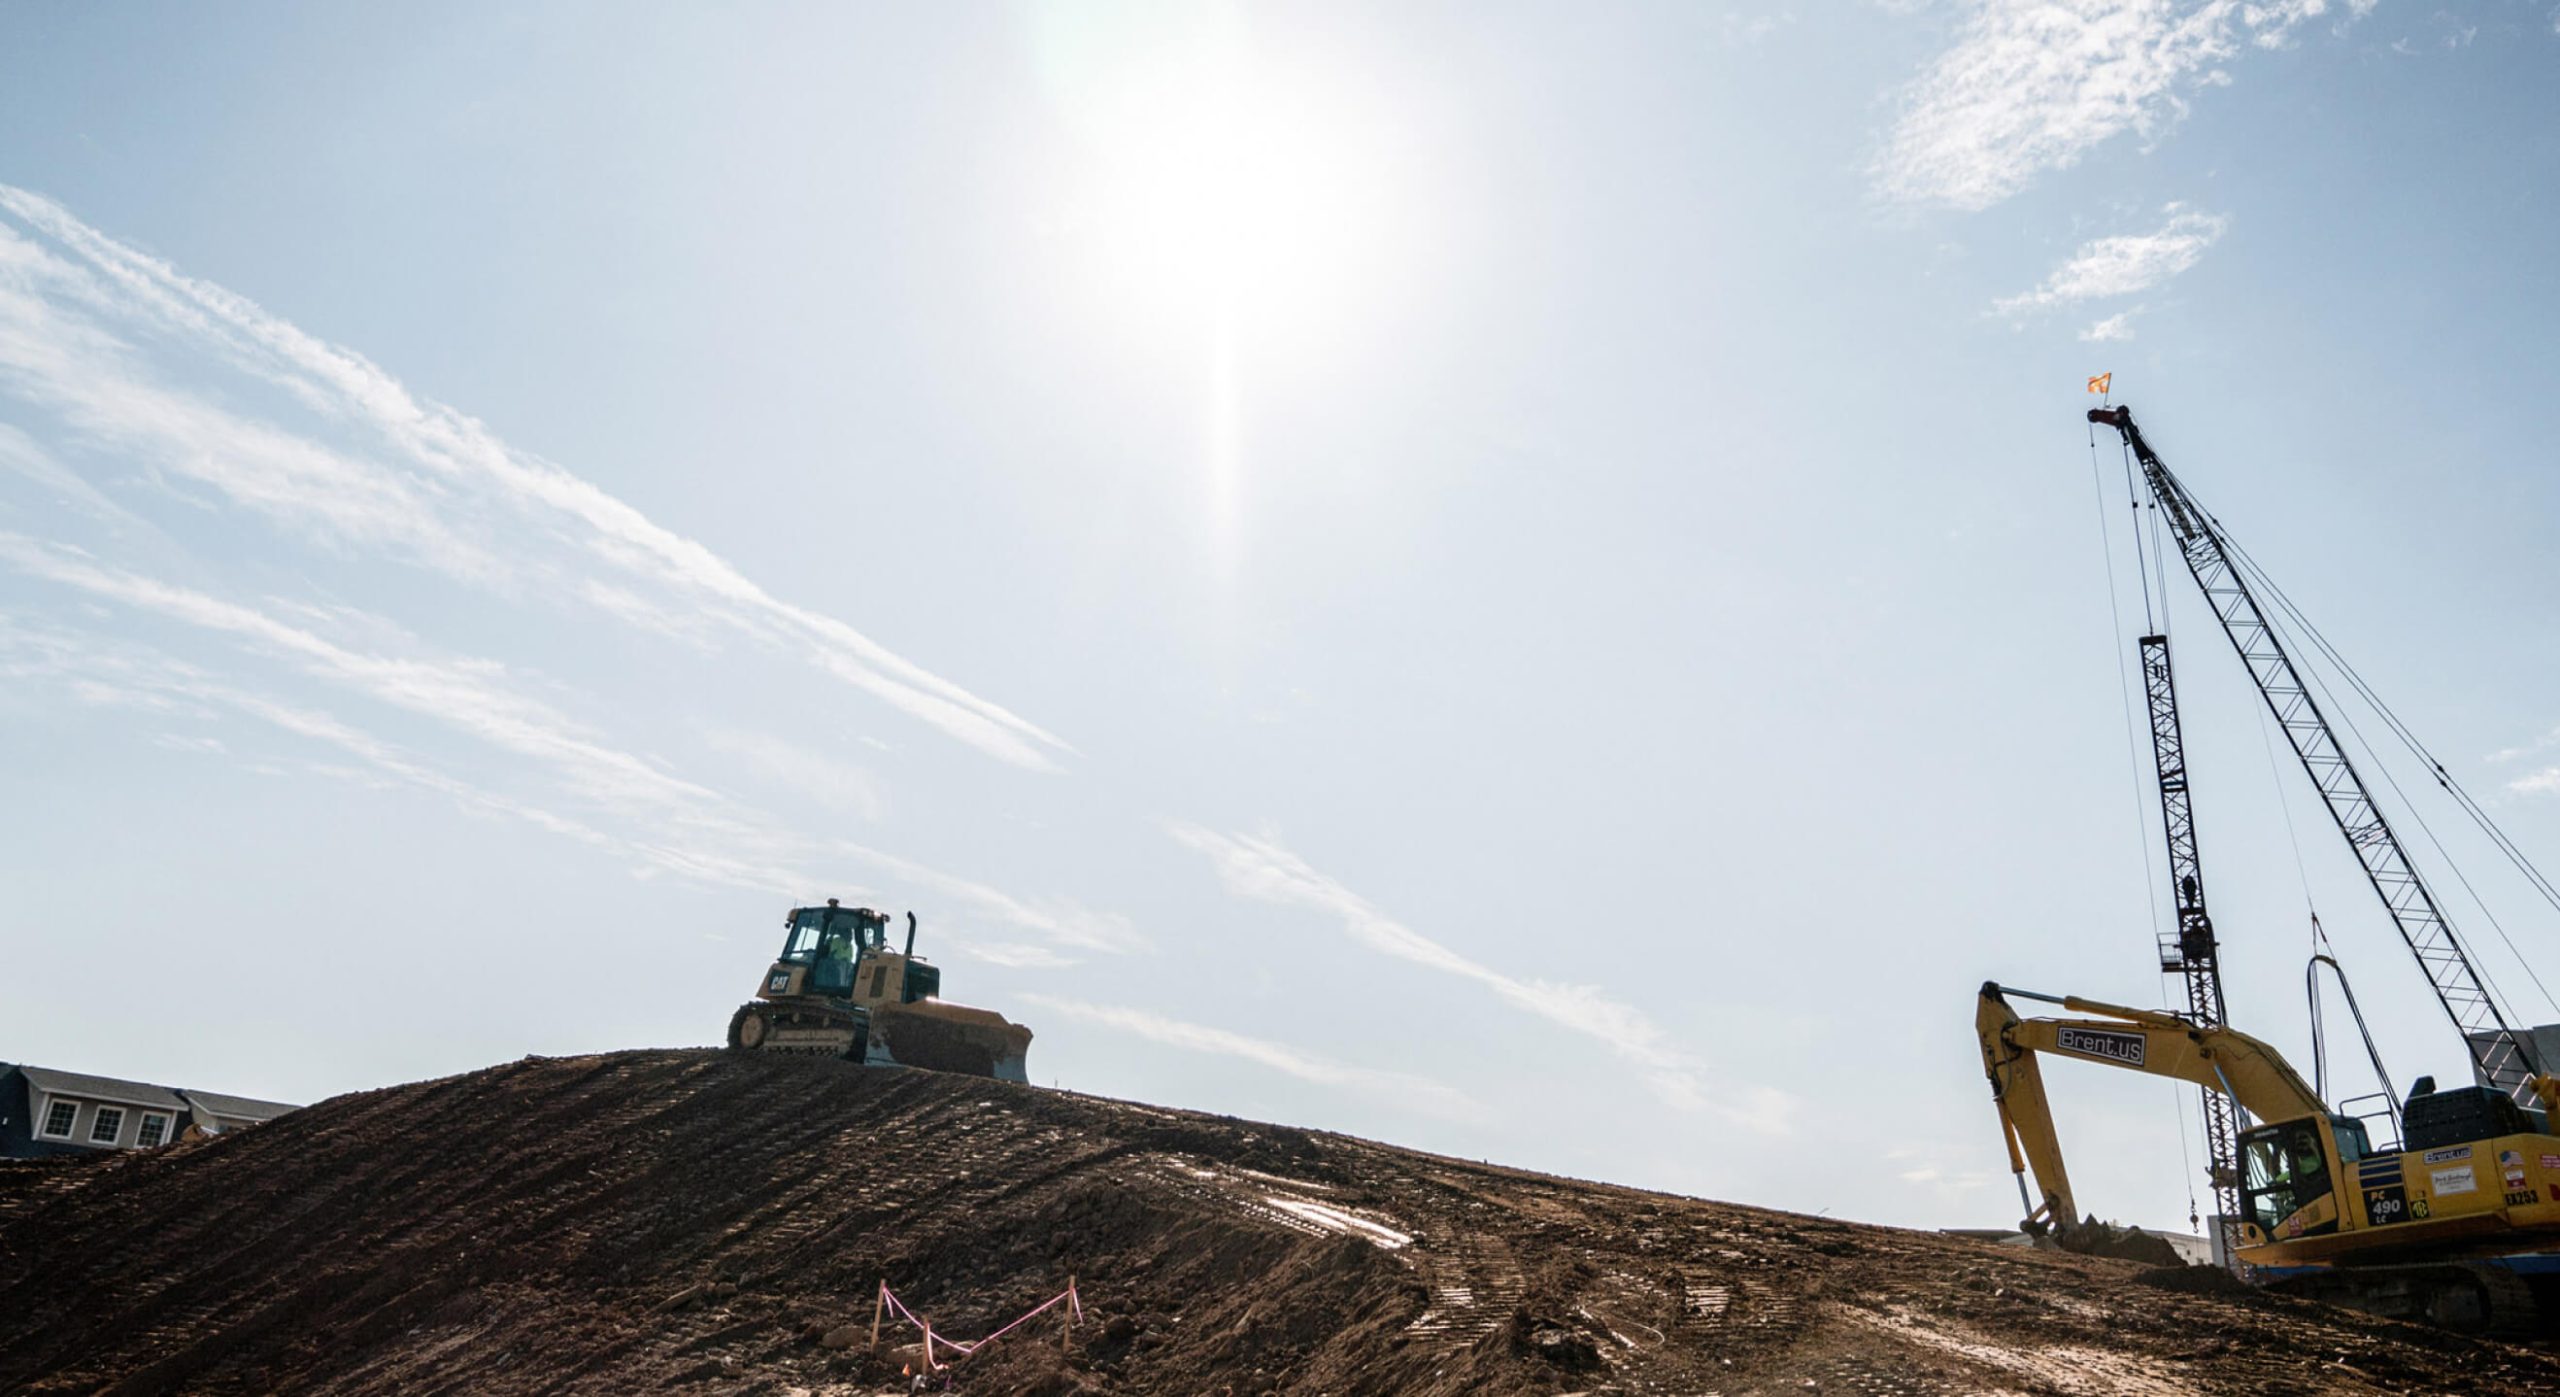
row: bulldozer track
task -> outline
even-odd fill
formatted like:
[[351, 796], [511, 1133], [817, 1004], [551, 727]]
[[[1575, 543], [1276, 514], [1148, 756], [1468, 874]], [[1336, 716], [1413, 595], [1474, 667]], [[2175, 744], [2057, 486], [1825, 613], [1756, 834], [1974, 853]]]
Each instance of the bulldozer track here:
[[1456, 1344], [1470, 1343], [1503, 1327], [1511, 1318], [1526, 1292], [1526, 1281], [1508, 1244], [1497, 1236], [1452, 1234], [1443, 1241], [1426, 1242], [1418, 1259], [1429, 1279], [1430, 1306], [1406, 1326], [1407, 1336]]

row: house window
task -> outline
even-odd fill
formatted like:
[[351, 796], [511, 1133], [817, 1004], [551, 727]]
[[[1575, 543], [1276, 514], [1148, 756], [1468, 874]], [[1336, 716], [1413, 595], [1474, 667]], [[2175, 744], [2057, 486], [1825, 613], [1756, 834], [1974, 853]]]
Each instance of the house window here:
[[150, 1148], [163, 1144], [167, 1139], [171, 1118], [168, 1114], [147, 1112], [142, 1117], [137, 1142], [137, 1147]]
[[41, 1134], [44, 1138], [69, 1139], [72, 1134], [78, 1103], [64, 1100], [55, 1100], [50, 1102]]
[[101, 1105], [97, 1108], [88, 1138], [91, 1143], [104, 1144], [113, 1144], [120, 1134], [125, 1113], [121, 1108]]

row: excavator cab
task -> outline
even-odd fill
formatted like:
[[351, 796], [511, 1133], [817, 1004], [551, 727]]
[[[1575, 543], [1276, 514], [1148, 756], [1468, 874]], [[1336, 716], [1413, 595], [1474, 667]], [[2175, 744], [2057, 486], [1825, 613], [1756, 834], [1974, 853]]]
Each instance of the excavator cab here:
[[2327, 1120], [2303, 1118], [2248, 1130], [2239, 1135], [2243, 1219], [2263, 1240], [2320, 1235], [2336, 1231], [2341, 1223], [2336, 1197], [2337, 1179], [2355, 1169], [2369, 1149], [2361, 1121], [2334, 1116]]

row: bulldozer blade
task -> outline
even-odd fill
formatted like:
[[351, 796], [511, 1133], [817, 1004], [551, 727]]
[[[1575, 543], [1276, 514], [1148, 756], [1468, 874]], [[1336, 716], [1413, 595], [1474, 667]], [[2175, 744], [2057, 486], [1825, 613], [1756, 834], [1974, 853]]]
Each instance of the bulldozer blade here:
[[1032, 1034], [1030, 1030], [989, 1011], [931, 1001], [875, 1008], [870, 1061], [932, 1070], [1027, 1083], [1027, 1051]]

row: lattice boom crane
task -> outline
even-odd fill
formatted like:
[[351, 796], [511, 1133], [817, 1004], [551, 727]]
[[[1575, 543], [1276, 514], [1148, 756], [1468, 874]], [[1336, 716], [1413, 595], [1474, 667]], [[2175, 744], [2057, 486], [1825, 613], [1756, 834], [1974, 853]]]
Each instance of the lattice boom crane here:
[[[2142, 636], [2139, 646], [2176, 917], [2176, 928], [2159, 939], [2161, 971], [2180, 974], [2185, 986], [2190, 1020], [2201, 1028], [2226, 1028], [2228, 1021], [2219, 968], [2217, 939], [2207, 908], [2167, 635]], [[2241, 1129], [2240, 1108], [2231, 1094], [2206, 1086], [2200, 1089], [2211, 1180], [2226, 1257], [2239, 1247], [2240, 1173], [2237, 1139]]]
[[[2354, 767], [2232, 559], [2220, 529], [2144, 440], [2128, 407], [2090, 409], [2089, 421], [2116, 428], [2138, 462], [2154, 502], [2178, 543], [2181, 556], [2299, 760], [2477, 1064], [2481, 1078], [2523, 1106], [2537, 1101], [2530, 1082], [2539, 1070], [2525, 1039], [2507, 1025], [2482, 977]], [[2153, 692], [2155, 746], [2160, 734], [2160, 697], [2168, 678], [2165, 640], [2158, 649], [2160, 687]], [[2199, 884], [2193, 915], [2205, 927], [2205, 954], [2211, 955], [2210, 923], [2205, 924]], [[2156, 636], [2144, 639], [2147, 680]], [[2220, 1022], [2218, 970], [2213, 973], [2216, 1023]], [[2169, 799], [2166, 756], [2162, 757], [2163, 797]], [[2188, 914], [2182, 897], [2180, 936], [2185, 940]], [[2178, 839], [2173, 825], [2171, 838], [2174, 881]], [[2169, 722], [2174, 736], [2174, 698], [2170, 699]], [[2187, 857], [2194, 858], [2190, 824]]]

